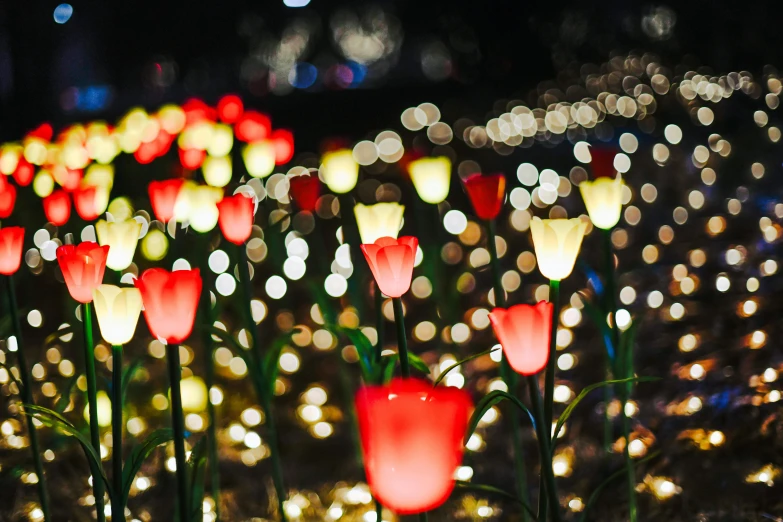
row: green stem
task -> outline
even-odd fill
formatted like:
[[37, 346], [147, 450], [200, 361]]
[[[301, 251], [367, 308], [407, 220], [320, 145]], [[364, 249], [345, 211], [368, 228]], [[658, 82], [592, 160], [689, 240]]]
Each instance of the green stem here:
[[419, 522], [426, 522], [428, 521], [428, 517], [427, 512], [422, 512], [420, 513], [419, 514]]
[[543, 420], [548, 423], [549, 428], [545, 431], [548, 440], [551, 440], [551, 425], [553, 421], [553, 402], [555, 377], [556, 353], [556, 341], [560, 307], [559, 298], [559, 291], [560, 281], [554, 280], [550, 280], [549, 302], [553, 304], [553, 308], [551, 326], [551, 334], [549, 350], [549, 356], [546, 373], [545, 382], [544, 409], [544, 415]]
[[[523, 502], [528, 503], [527, 479], [526, 474], [524, 454], [521, 437], [521, 423], [518, 409], [512, 407], [510, 411], [512, 438], [517, 494]], [[491, 267], [493, 278], [493, 287], [496, 306], [502, 308], [506, 306], [505, 292], [502, 283], [502, 278], [495, 240], [496, 232], [495, 220], [489, 220], [488, 225], [488, 247], [490, 255]], [[507, 387], [510, 394], [516, 397], [518, 385], [517, 374], [510, 368], [506, 356], [501, 354], [501, 376]], [[523, 512], [523, 521], [529, 521], [528, 512]]]
[[[14, 336], [16, 337], [17, 347], [16, 355], [22, 389], [20, 391], [24, 403], [34, 405], [31, 386], [31, 375], [27, 363], [23, 347], [14, 280], [12, 275], [6, 276], [7, 284], [6, 288], [7, 292]], [[31, 416], [25, 415], [30, 443], [37, 479], [37, 485], [39, 500], [43, 514], [44, 522], [48, 522], [50, 518], [49, 511], [49, 500], [39, 446], [38, 434]]]
[[377, 340], [375, 348], [375, 363], [380, 364], [382, 357], [384, 334], [385, 334], [385, 319], [382, 308], [383, 306], [383, 298], [382, 293], [376, 282], [375, 287], [375, 304], [376, 324]]
[[[550, 439], [551, 435], [551, 422], [547, 423], [542, 405], [541, 396], [536, 375], [526, 376], [536, 421], [535, 426], [540, 454], [540, 464], [542, 480], [542, 490], [545, 489], [552, 522], [560, 522], [560, 508], [556, 484], [553, 471]], [[546, 502], [539, 506], [539, 521], [544, 522], [547, 516]]]
[[179, 349], [178, 344], [168, 345], [167, 356], [170, 388], [172, 424], [174, 435], [174, 442], [176, 466], [176, 472], [178, 496], [179, 520], [185, 522], [189, 519], [188, 483], [185, 444], [185, 430], [181, 391], [181, 367]]
[[[84, 303], [82, 307], [84, 336], [84, 351], [86, 367], [90, 437], [93, 447], [99, 456], [101, 455], [100, 438], [100, 428], [98, 422], [97, 397], [97, 388], [94, 351], [92, 320], [92, 310], [91, 303]], [[93, 489], [98, 521], [103, 522], [105, 518], [104, 484], [97, 470], [93, 469], [92, 474]]]
[[[610, 230], [601, 230], [604, 241], [604, 266], [605, 294], [605, 302], [609, 310], [612, 348], [606, 350], [605, 361], [606, 366], [605, 373], [606, 380], [612, 380], [612, 364], [609, 352], [615, 353], [615, 358], [619, 356], [619, 341], [615, 326], [616, 308], [616, 294], [614, 272], [614, 258]], [[611, 452], [613, 435], [612, 430], [612, 420], [610, 414], [610, 408], [614, 395], [612, 386], [606, 386], [603, 391], [605, 408], [604, 417], [604, 448], [607, 453]]]
[[[122, 377], [122, 346], [113, 345], [112, 350], [112, 458], [113, 484], [115, 492], [123, 492], [122, 478], [123, 458], [122, 450], [123, 416]], [[112, 521], [125, 521], [124, 505], [122, 505], [121, 494], [114, 494], [112, 500]]]
[[[271, 398], [263, 389], [256, 389], [266, 416], [267, 436], [273, 470], [273, 482], [276, 492], [281, 521], [286, 522], [287, 518], [284, 507], [284, 503], [287, 496], [285, 490], [279, 449], [276, 416]], [[253, 356], [256, 361], [256, 368], [262, 368], [260, 363], [261, 359], [257, 329], [252, 317], [251, 301], [252, 297], [252, 285], [250, 280], [246, 250], [241, 244], [238, 248], [239, 253], [238, 266], [240, 278], [245, 294], [243, 301], [245, 317]], [[265, 381], [265, 376], [261, 375], [261, 381]]]
[[383, 506], [374, 496], [375, 506], [376, 518], [376, 522], [382, 522], [383, 520]]
[[407, 340], [404, 319], [403, 305], [400, 297], [395, 297], [393, 300], [393, 305], [395, 318], [395, 322], [397, 329], [397, 334], [399, 358], [401, 367], [401, 371], [403, 378], [410, 378], [410, 373], [407, 346]]
[[363, 256], [360, 249], [361, 241], [354, 212], [354, 202], [349, 193], [337, 195], [340, 205], [340, 210], [343, 238], [343, 242], [350, 245], [350, 254], [353, 260], [354, 274], [348, 278], [348, 294], [351, 302], [356, 308], [358, 312], [367, 308], [367, 304], [365, 299], [367, 275], [366, 263], [360, 260]]

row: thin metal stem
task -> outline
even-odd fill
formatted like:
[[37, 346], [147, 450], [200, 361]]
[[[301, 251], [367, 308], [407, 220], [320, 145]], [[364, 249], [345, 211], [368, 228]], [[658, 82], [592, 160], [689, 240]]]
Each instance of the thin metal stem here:
[[[556, 484], [552, 466], [551, 443], [551, 422], [547, 424], [542, 406], [541, 394], [538, 385], [537, 376], [526, 376], [536, 421], [535, 426], [539, 443], [541, 476], [543, 477], [543, 485], [545, 489], [552, 522], [560, 522], [560, 508]], [[547, 518], [545, 504], [539, 506], [539, 520], [543, 522]]]
[[122, 480], [123, 460], [122, 446], [123, 418], [122, 375], [122, 346], [112, 345], [112, 469], [113, 473], [112, 477], [115, 493], [112, 498], [112, 521], [125, 521], [124, 506], [121, 499], [123, 488]]
[[[20, 391], [24, 403], [34, 405], [32, 391], [30, 386], [31, 378], [24, 351], [15, 288], [14, 280], [12, 275], [8, 275], [6, 288], [8, 297], [14, 335], [16, 339], [17, 347], [16, 355], [22, 389]], [[25, 414], [30, 445], [37, 477], [37, 485], [39, 500], [43, 514], [44, 522], [50, 521], [49, 501], [41, 456], [37, 431], [32, 417]]]
[[185, 430], [181, 391], [181, 367], [179, 345], [174, 344], [168, 346], [167, 355], [170, 388], [172, 425], [174, 433], [174, 441], [179, 514], [179, 520], [184, 521], [188, 520], [190, 515], [190, 505], [188, 497], [189, 489], [187, 471], [185, 445]]
[[545, 431], [548, 440], [551, 440], [551, 425], [553, 421], [553, 408], [556, 356], [556, 341], [560, 307], [559, 294], [560, 281], [554, 280], [550, 280], [549, 302], [553, 305], [551, 328], [551, 334], [549, 350], [549, 356], [546, 373], [545, 382], [544, 409], [544, 421], [548, 423], [549, 428]]
[[375, 303], [376, 325], [377, 340], [375, 348], [375, 363], [377, 364], [381, 362], [382, 356], [384, 335], [385, 333], [385, 319], [382, 308], [383, 306], [383, 298], [382, 293], [376, 282], [375, 285]]
[[[84, 351], [86, 368], [90, 437], [92, 445], [99, 456], [101, 455], [100, 440], [100, 429], [98, 421], [97, 398], [97, 387], [95, 366], [91, 303], [83, 303], [82, 308], [82, 319], [84, 335]], [[104, 485], [98, 469], [92, 469], [92, 476], [93, 488], [98, 522], [104, 522], [105, 516]]]
[[[613, 374], [612, 363], [610, 356], [610, 351], [615, 354], [615, 357], [619, 357], [618, 335], [615, 328], [616, 306], [614, 272], [614, 259], [612, 251], [611, 232], [607, 230], [602, 230], [604, 242], [604, 269], [605, 291], [605, 302], [608, 306], [611, 326], [611, 342], [613, 345], [611, 350], [607, 348], [605, 358], [606, 367], [605, 370], [605, 376], [607, 380], [611, 379]], [[604, 448], [607, 453], [611, 451], [613, 439], [612, 420], [610, 414], [610, 406], [613, 400], [614, 394], [613, 386], [605, 386], [603, 391], [605, 408], [604, 417]]]
[[393, 299], [393, 304], [397, 334], [399, 357], [401, 368], [401, 373], [404, 378], [410, 378], [410, 371], [408, 358], [407, 341], [404, 317], [404, 313], [401, 298], [397, 297]]

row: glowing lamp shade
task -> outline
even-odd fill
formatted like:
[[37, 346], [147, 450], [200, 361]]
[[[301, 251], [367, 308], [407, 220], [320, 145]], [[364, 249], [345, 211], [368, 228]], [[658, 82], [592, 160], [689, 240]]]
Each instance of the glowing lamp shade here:
[[422, 200], [431, 204], [438, 204], [445, 200], [448, 195], [450, 187], [451, 171], [451, 161], [446, 157], [436, 157], [434, 158], [422, 158], [412, 161], [408, 166], [408, 170], [415, 189]]
[[160, 268], [153, 268], [147, 270], [133, 282], [140, 291], [144, 305], [144, 316], [151, 333], [157, 338], [169, 344], [178, 344], [184, 341], [192, 332], [202, 286], [202, 281], [198, 269], [169, 272]]
[[254, 201], [240, 192], [232, 196], [226, 197], [217, 204], [219, 211], [219, 225], [222, 233], [227, 240], [237, 245], [242, 245], [251, 235], [254, 217]]
[[180, 163], [186, 168], [192, 170], [199, 169], [206, 158], [206, 151], [197, 149], [181, 149], [180, 147], [179, 151]]
[[177, 197], [174, 210], [175, 219], [180, 222], [187, 222], [195, 231], [204, 233], [212, 230], [218, 223], [219, 214], [217, 203], [223, 198], [223, 190], [219, 188], [187, 182], [180, 191]]
[[55, 190], [43, 199], [44, 212], [47, 220], [56, 226], [62, 226], [66, 224], [70, 218], [71, 210], [70, 199], [67, 192], [63, 190]]
[[606, 230], [613, 228], [619, 222], [622, 208], [622, 196], [623, 180], [619, 173], [614, 179], [607, 177], [601, 177], [591, 181], [583, 181], [579, 186], [580, 191], [592, 223], [597, 227]]
[[[96, 400], [97, 402], [97, 408], [98, 426], [105, 428], [111, 426], [112, 416], [112, 406], [111, 401], [107, 393], [101, 390], [97, 392]], [[84, 413], [84, 417], [87, 422], [90, 422], [89, 409], [89, 404], [85, 406]]]
[[542, 301], [535, 305], [523, 304], [515, 305], [507, 309], [495, 308], [490, 314], [490, 320], [496, 335], [500, 342], [505, 356], [511, 366], [516, 372], [526, 376], [533, 375], [545, 368], [549, 358], [549, 346], [550, 342], [553, 304]]
[[205, 182], [209, 185], [215, 187], [223, 187], [231, 181], [232, 173], [232, 166], [230, 156], [217, 157], [209, 156], [204, 161], [202, 167]]
[[274, 171], [276, 154], [273, 144], [269, 141], [264, 140], [250, 143], [243, 148], [242, 154], [246, 169], [251, 176], [258, 178], [264, 178], [270, 175]]
[[119, 287], [112, 285], [103, 284], [98, 286], [93, 290], [94, 306], [101, 334], [106, 341], [113, 345], [123, 345], [128, 343], [134, 335], [142, 307], [142, 300], [140, 291], [136, 288], [126, 287]]
[[104, 220], [98, 221], [95, 226], [99, 243], [110, 247], [106, 264], [110, 269], [119, 271], [128, 268], [132, 262], [141, 230], [141, 223], [133, 219], [128, 219], [122, 221], [108, 222]]
[[275, 152], [275, 160], [277, 165], [282, 165], [288, 163], [293, 158], [294, 152], [294, 135], [290, 130], [284, 129], [277, 129], [270, 134], [270, 141], [272, 142]]
[[402, 224], [403, 215], [405, 207], [399, 203], [393, 202], [386, 202], [370, 205], [356, 204], [354, 210], [362, 243], [367, 244], [373, 243], [382, 237], [386, 237], [397, 238]]
[[354, 158], [351, 150], [347, 149], [342, 149], [324, 154], [321, 161], [321, 176], [324, 181], [332, 192], [339, 194], [347, 193], [353, 189], [357, 184], [359, 171], [359, 166]]
[[31, 163], [27, 161], [24, 157], [20, 157], [19, 161], [13, 174], [14, 180], [21, 186], [27, 186], [32, 182], [34, 174], [34, 168]]
[[462, 459], [464, 434], [467, 428], [472, 402], [466, 391], [452, 387], [433, 387], [430, 383], [415, 379], [394, 379], [388, 385], [363, 387], [356, 394], [355, 402], [363, 451], [365, 470], [371, 491], [382, 504], [403, 515], [432, 510], [445, 502], [453, 490], [455, 482], [453, 476]]
[[587, 224], [578, 218], [568, 219], [542, 219], [535, 217], [531, 220], [530, 225], [538, 266], [542, 274], [549, 279], [559, 281], [565, 279], [572, 271], [582, 243]]
[[477, 217], [484, 220], [491, 220], [496, 218], [500, 212], [505, 198], [505, 177], [501, 174], [484, 175], [478, 174], [474, 174], [464, 179], [464, 186], [475, 212]]
[[70, 295], [75, 300], [81, 303], [90, 303], [93, 299], [93, 290], [101, 284], [106, 266], [106, 262], [110, 246], [101, 246], [93, 242], [82, 242], [78, 246], [66, 245], [60, 246], [56, 251], [56, 257]]
[[17, 192], [15, 187], [11, 184], [2, 179], [2, 187], [0, 187], [0, 219], [8, 218], [13, 212], [15, 205]]
[[410, 288], [413, 270], [418, 244], [418, 238], [410, 236], [405, 236], [398, 239], [390, 237], [381, 237], [373, 243], [360, 245], [380, 290], [389, 297], [400, 297]]
[[222, 122], [231, 124], [237, 122], [242, 115], [244, 108], [243, 102], [239, 96], [235, 95], [225, 95], [218, 101], [217, 108], [218, 115]]
[[73, 191], [74, 205], [79, 216], [86, 221], [91, 221], [96, 219], [100, 213], [98, 210], [98, 199], [97, 188], [90, 186], [82, 186]]
[[590, 147], [591, 163], [590, 163], [593, 176], [597, 178], [604, 177], [609, 177], [613, 176], [615, 172], [614, 163], [614, 159], [616, 155], [616, 150], [610, 147], [601, 147], [596, 146]]
[[244, 112], [235, 125], [234, 130], [238, 140], [245, 142], [251, 142], [264, 140], [268, 138], [271, 132], [271, 121], [269, 117], [256, 111], [250, 110]]
[[172, 179], [163, 181], [152, 181], [148, 187], [148, 191], [153, 211], [157, 219], [164, 222], [170, 221], [174, 216], [174, 209], [178, 194], [183, 185], [184, 180], [180, 179]]
[[320, 197], [321, 183], [317, 176], [309, 175], [300, 175], [289, 178], [289, 195], [298, 208], [303, 211], [314, 212], [316, 209], [318, 198]]
[[187, 413], [200, 413], [206, 410], [208, 395], [207, 387], [201, 378], [195, 376], [191, 376], [181, 380], [180, 385], [183, 409]]
[[5, 227], [0, 230], [0, 274], [7, 275], [11, 275], [18, 271], [21, 263], [24, 235], [24, 228], [20, 227]]

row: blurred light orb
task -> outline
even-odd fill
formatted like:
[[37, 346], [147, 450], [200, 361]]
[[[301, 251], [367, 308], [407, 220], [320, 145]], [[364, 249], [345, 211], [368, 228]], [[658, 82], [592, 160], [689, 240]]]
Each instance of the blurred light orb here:
[[73, 8], [70, 4], [66, 3], [62, 3], [55, 8], [53, 14], [54, 21], [59, 24], [64, 24], [69, 21], [73, 14]]
[[310, 0], [283, 0], [284, 5], [288, 7], [295, 8], [299, 8], [307, 6], [310, 2]]
[[[288, 78], [290, 84], [299, 89], [306, 89], [312, 86], [316, 81], [318, 74], [317, 68], [312, 64], [304, 62], [301, 62], [294, 65], [290, 70]], [[287, 3], [291, 7], [301, 7], [299, 6], [291, 6]], [[287, 2], [292, 0], [286, 0]]]
[[266, 293], [273, 299], [278, 299], [282, 298], [285, 294], [287, 290], [287, 285], [284, 279], [279, 276], [276, 275], [272, 276], [266, 281], [265, 286]]

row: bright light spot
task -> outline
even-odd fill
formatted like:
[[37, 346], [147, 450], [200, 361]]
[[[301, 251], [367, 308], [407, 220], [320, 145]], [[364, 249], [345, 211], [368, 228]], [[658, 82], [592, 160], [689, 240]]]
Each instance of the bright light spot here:
[[283, 264], [283, 271], [286, 276], [287, 277], [292, 280], [298, 280], [302, 278], [306, 271], [306, 263], [299, 257], [288, 257]]
[[53, 17], [55, 22], [59, 24], [64, 24], [69, 21], [73, 14], [73, 8], [70, 4], [64, 3], [57, 6], [54, 10]]
[[348, 286], [347, 280], [341, 274], [331, 274], [325, 279], [324, 286], [327, 293], [333, 297], [340, 297], [346, 293]]
[[287, 290], [287, 285], [284, 279], [279, 276], [276, 275], [272, 276], [266, 281], [265, 286], [266, 293], [273, 299], [278, 299], [282, 298], [285, 294]]
[[310, 2], [310, 0], [283, 0], [284, 5], [288, 7], [295, 8], [299, 8], [307, 6]]
[[233, 294], [236, 288], [236, 279], [231, 275], [227, 273], [221, 273], [216, 280], [216, 288], [219, 293], [224, 296], [229, 296]]
[[450, 234], [458, 235], [464, 232], [468, 224], [466, 216], [460, 210], [450, 210], [445, 214], [443, 222], [445, 228]]
[[230, 263], [229, 257], [225, 251], [221, 250], [216, 250], [210, 254], [208, 261], [209, 268], [216, 274], [221, 274], [225, 272], [228, 268]]
[[300, 363], [299, 357], [295, 353], [291, 352], [284, 352], [280, 357], [279, 361], [279, 365], [281, 370], [287, 373], [294, 373], [299, 369]]

